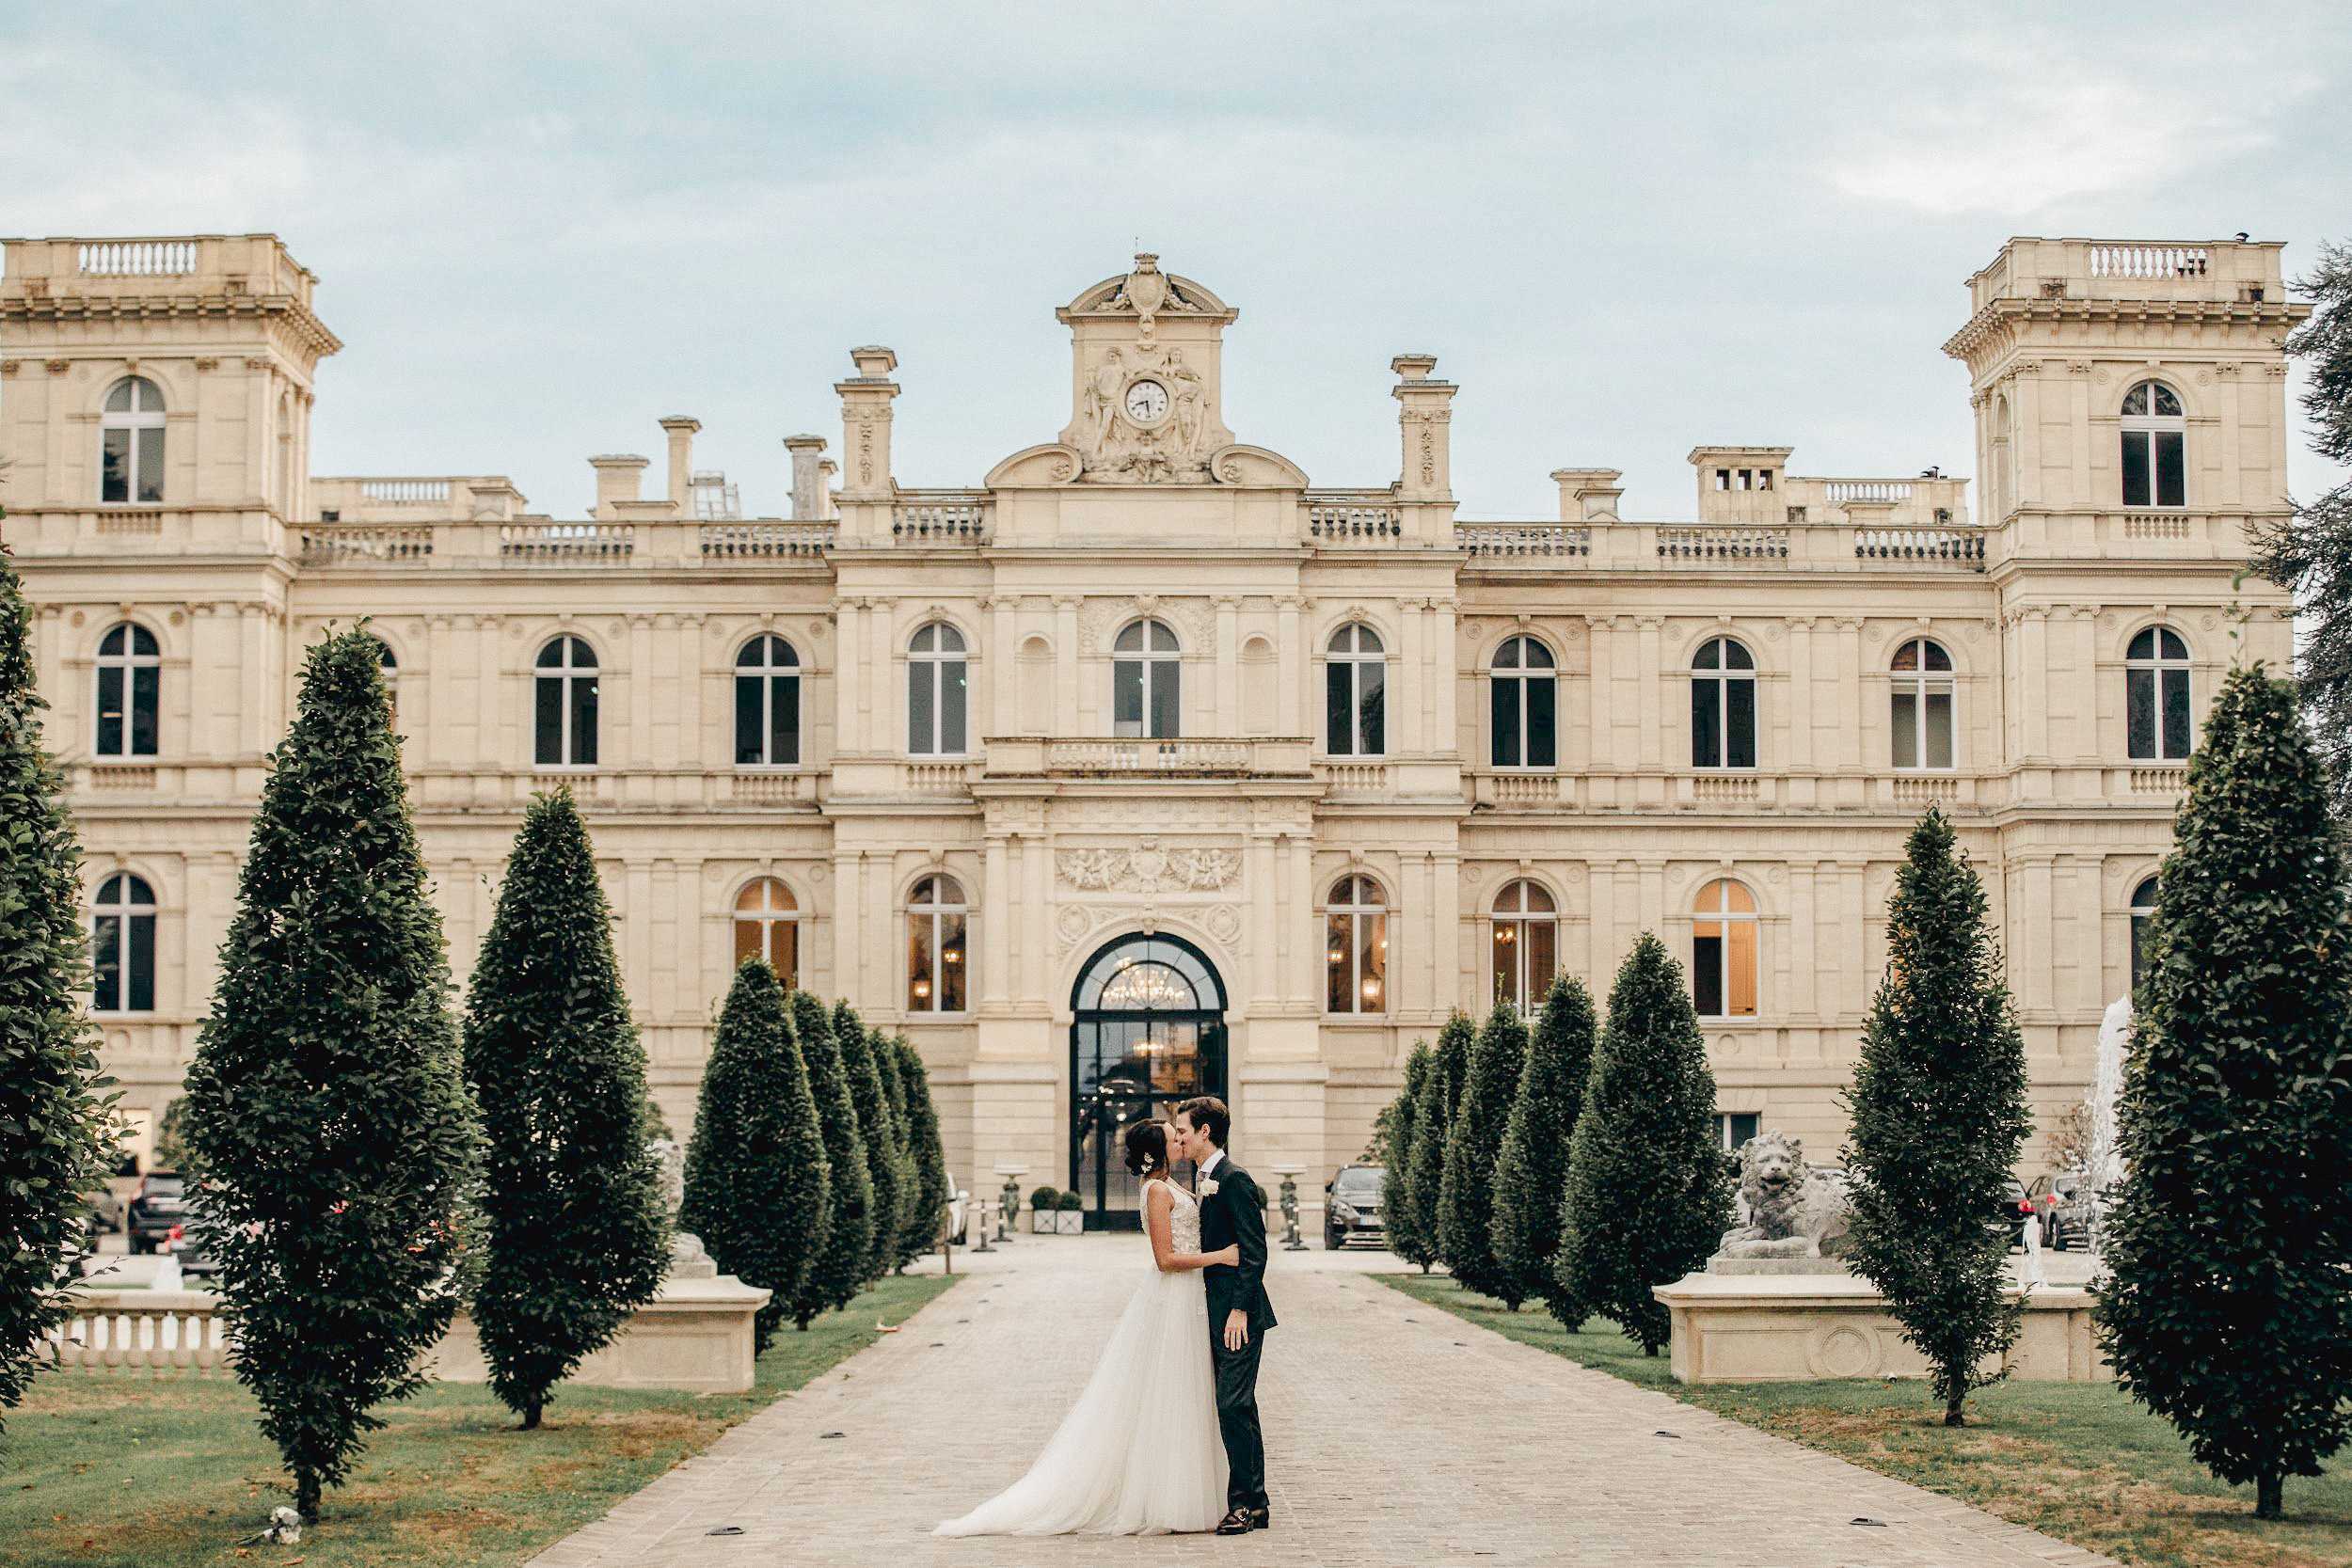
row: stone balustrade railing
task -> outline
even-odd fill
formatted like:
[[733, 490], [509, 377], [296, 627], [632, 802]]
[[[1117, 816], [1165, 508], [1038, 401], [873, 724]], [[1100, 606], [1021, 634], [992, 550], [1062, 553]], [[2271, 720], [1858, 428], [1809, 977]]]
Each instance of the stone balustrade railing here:
[[189, 275], [198, 270], [198, 245], [195, 240], [143, 240], [80, 244], [77, 250], [76, 272], [87, 277], [172, 277]]
[[1540, 559], [1564, 562], [1592, 555], [1592, 527], [1579, 524], [1534, 522], [1457, 524], [1455, 531], [1456, 542], [1469, 556], [1494, 559]]
[[1403, 531], [1400, 511], [1395, 506], [1383, 503], [1310, 497], [1308, 505], [1310, 536], [1320, 542], [1330, 544], [1379, 544], [1401, 539]]
[[1985, 558], [1985, 541], [1982, 531], [1972, 528], [1902, 527], [1867, 527], [1854, 530], [1854, 556], [1858, 561], [1923, 564], [1942, 562], [1963, 564], [1981, 570]]
[[892, 535], [894, 542], [904, 545], [978, 545], [988, 542], [993, 507], [988, 492], [906, 492], [892, 513]]
[[49, 1349], [60, 1369], [181, 1370], [207, 1376], [226, 1369], [229, 1350], [226, 1322], [219, 1315], [219, 1298], [210, 1291], [84, 1289], [73, 1293], [70, 1317], [49, 1338]]
[[698, 529], [699, 554], [705, 559], [745, 560], [820, 557], [834, 545], [838, 526], [832, 521], [734, 522], [702, 524]]
[[1703, 526], [1663, 526], [1657, 528], [1656, 554], [1661, 561], [1740, 563], [1787, 562], [1791, 548], [1789, 529], [1736, 525]]
[[1824, 479], [1817, 481], [1822, 486], [1826, 499], [1833, 503], [1843, 504], [1850, 501], [1888, 502], [1909, 499], [1915, 493], [1913, 482], [1871, 479]]

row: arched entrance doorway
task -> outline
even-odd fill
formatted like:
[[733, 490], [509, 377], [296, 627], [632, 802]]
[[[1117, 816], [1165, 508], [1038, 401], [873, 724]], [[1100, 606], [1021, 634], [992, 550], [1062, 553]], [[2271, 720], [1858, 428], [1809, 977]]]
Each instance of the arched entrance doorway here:
[[1073, 994], [1070, 1185], [1082, 1198], [1088, 1229], [1139, 1227], [1139, 1183], [1124, 1169], [1120, 1148], [1124, 1130], [1137, 1120], [1171, 1115], [1175, 1103], [1200, 1094], [1225, 1094], [1226, 1059], [1225, 994], [1216, 969], [1192, 943], [1164, 935], [1133, 934], [1104, 945], [1083, 967]]

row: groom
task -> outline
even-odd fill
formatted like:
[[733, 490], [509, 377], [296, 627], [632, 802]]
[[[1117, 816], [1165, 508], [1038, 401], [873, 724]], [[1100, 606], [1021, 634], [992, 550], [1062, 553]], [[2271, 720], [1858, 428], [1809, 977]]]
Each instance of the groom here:
[[1182, 1155], [1196, 1163], [1203, 1251], [1238, 1245], [1239, 1266], [1210, 1266], [1204, 1272], [1218, 1422], [1229, 1463], [1228, 1513], [1216, 1530], [1232, 1536], [1269, 1527], [1263, 1438], [1255, 1394], [1263, 1333], [1277, 1324], [1263, 1281], [1267, 1257], [1263, 1194], [1248, 1174], [1225, 1158], [1232, 1119], [1224, 1101], [1215, 1097], [1200, 1097], [1181, 1103], [1172, 1121]]

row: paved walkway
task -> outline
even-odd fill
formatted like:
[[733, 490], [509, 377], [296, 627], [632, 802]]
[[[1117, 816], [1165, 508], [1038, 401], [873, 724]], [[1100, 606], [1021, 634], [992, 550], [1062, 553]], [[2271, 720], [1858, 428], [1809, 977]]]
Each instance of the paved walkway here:
[[742, 1424], [707, 1450], [534, 1560], [534, 1568], [702, 1568], [706, 1565], [1005, 1568], [1181, 1563], [1311, 1568], [1593, 1563], [1630, 1568], [2085, 1568], [2106, 1560], [1478, 1329], [1362, 1275], [1397, 1266], [1387, 1255], [1277, 1254], [1270, 1284], [1282, 1322], [1268, 1342], [1261, 1386], [1276, 1528], [1242, 1538], [933, 1540], [928, 1530], [1007, 1484], [1025, 1469], [1077, 1391], [1148, 1254], [1142, 1238], [1024, 1238], [997, 1254], [957, 1261], [973, 1275], [843, 1368]]

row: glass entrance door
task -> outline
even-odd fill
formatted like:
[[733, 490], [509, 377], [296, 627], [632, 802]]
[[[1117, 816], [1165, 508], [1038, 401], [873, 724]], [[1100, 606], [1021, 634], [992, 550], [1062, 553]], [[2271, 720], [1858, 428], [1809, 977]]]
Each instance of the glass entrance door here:
[[1175, 938], [1137, 936], [1120, 940], [1097, 954], [1082, 974], [1073, 1000], [1070, 1184], [1084, 1203], [1087, 1228], [1136, 1228], [1140, 1222], [1139, 1182], [1123, 1167], [1122, 1140], [1127, 1128], [1141, 1120], [1165, 1119], [1186, 1098], [1225, 1092], [1225, 1033], [1221, 983], [1201, 954]]

